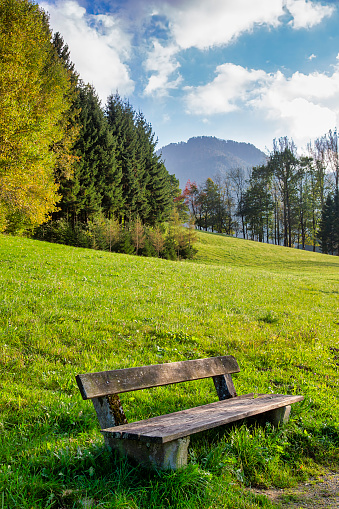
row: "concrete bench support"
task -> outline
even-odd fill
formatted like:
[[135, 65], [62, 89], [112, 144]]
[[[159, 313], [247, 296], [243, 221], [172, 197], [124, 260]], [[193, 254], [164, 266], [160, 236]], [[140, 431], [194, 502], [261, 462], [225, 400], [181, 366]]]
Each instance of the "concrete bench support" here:
[[122, 456], [130, 458], [147, 467], [151, 467], [163, 470], [170, 469], [175, 470], [187, 465], [188, 447], [190, 441], [190, 437], [185, 437], [166, 443], [153, 443], [127, 439], [119, 439], [113, 438], [111, 434], [105, 433], [105, 442], [111, 449], [119, 452]]
[[286, 424], [288, 422], [291, 410], [291, 405], [286, 405], [288, 406], [281, 407], [273, 410], [269, 412], [267, 412], [266, 416], [266, 420], [272, 423], [273, 426], [277, 427], [277, 426]]

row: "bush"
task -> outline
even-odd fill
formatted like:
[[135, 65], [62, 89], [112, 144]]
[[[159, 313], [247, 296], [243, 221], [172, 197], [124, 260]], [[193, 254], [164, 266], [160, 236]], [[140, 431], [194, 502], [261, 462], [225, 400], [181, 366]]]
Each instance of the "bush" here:
[[93, 248], [93, 243], [91, 239], [91, 235], [86, 225], [79, 223], [73, 225], [65, 219], [61, 219], [44, 223], [35, 229], [33, 236], [34, 239], [49, 241], [47, 242], [58, 243], [73, 246], [89, 248]]
[[118, 243], [116, 251], [120, 253], [130, 254], [134, 254], [135, 250], [135, 249], [132, 243], [132, 239], [129, 230], [126, 229], [121, 231], [119, 243]]

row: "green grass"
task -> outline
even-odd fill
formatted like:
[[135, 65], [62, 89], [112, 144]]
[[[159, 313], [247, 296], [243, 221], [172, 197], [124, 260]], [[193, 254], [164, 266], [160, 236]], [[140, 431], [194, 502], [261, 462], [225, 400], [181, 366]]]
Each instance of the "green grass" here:
[[[265, 497], [251, 494], [247, 486], [290, 486], [327, 467], [338, 468], [339, 425], [338, 376], [339, 352], [339, 258], [208, 234], [199, 233], [197, 261], [175, 262], [93, 251], [0, 235], [0, 419], [1, 445], [0, 508], [78, 508], [86, 506], [108, 508], [245, 508], [274, 507]], [[150, 472], [106, 452], [91, 403], [81, 399], [74, 377], [78, 373], [211, 356], [233, 353], [240, 364], [241, 372], [233, 378], [239, 394], [255, 391], [305, 395], [304, 402], [293, 405], [291, 421], [284, 429], [260, 428], [250, 426], [230, 427], [218, 436], [208, 434], [192, 439], [189, 468], [176, 472]], [[124, 394], [121, 398], [129, 421], [214, 401], [216, 397], [211, 379], [196, 382]]]
[[329, 273], [336, 272], [339, 267], [339, 262], [336, 257], [294, 249], [230, 237], [225, 238], [225, 236], [218, 234], [206, 234], [203, 232], [198, 232], [198, 241], [196, 245], [198, 252], [195, 262], [199, 262], [218, 265], [227, 265], [231, 264], [240, 267], [250, 267], [279, 271], [305, 272], [303, 271], [312, 272], [318, 269]]

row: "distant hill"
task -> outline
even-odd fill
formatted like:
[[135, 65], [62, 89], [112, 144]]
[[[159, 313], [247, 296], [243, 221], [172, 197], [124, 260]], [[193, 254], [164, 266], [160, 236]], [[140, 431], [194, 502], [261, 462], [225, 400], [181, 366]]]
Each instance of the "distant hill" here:
[[191, 138], [186, 142], [172, 143], [158, 150], [156, 154], [161, 155], [166, 167], [170, 174], [175, 174], [180, 182], [180, 187], [183, 188], [188, 180], [194, 181], [198, 184], [205, 181], [209, 177], [213, 178], [217, 174], [236, 167], [249, 168], [258, 165], [265, 161], [265, 154], [253, 145], [248, 143], [222, 140], [214, 137], [209, 137], [203, 136]]

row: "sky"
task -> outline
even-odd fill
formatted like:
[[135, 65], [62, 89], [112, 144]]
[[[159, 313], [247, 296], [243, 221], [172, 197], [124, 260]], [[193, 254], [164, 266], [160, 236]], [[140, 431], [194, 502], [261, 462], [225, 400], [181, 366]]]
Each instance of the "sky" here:
[[158, 147], [187, 140], [195, 136], [213, 136], [223, 139], [251, 143], [266, 152], [272, 150], [272, 139], [286, 136], [293, 139], [299, 149], [337, 126], [339, 118], [339, 0], [80, 0], [49, 0], [38, 3], [50, 16], [50, 26], [54, 32], [59, 31], [69, 47], [71, 59], [83, 81], [94, 86], [104, 106], [109, 95], [116, 92], [130, 101], [135, 110], [141, 110], [158, 138]]

